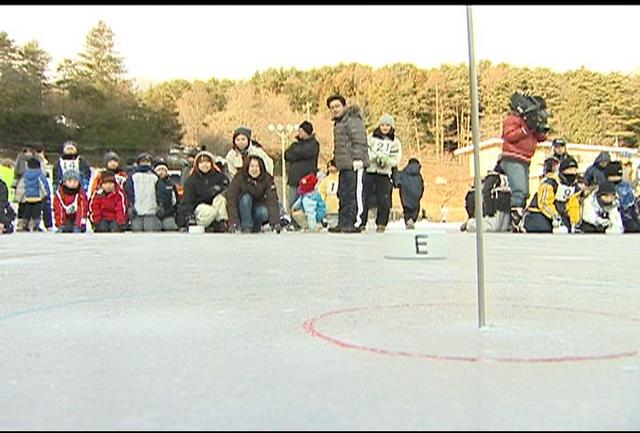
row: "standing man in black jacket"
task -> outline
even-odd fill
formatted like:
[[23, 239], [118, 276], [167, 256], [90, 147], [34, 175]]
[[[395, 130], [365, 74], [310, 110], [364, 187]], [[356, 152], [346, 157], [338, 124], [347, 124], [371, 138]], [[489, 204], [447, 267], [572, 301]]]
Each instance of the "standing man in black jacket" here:
[[292, 205], [298, 197], [298, 185], [301, 178], [311, 173], [316, 174], [318, 161], [319, 149], [319, 144], [313, 132], [313, 126], [309, 121], [304, 121], [300, 124], [296, 140], [285, 152], [285, 160], [289, 163], [287, 172], [288, 174], [287, 183], [288, 187], [287, 196], [287, 209], [290, 210]]
[[362, 222], [360, 217], [364, 209], [363, 178], [365, 169], [369, 166], [368, 143], [366, 131], [360, 109], [356, 105], [347, 107], [345, 98], [340, 95], [332, 95], [327, 100], [327, 104], [334, 122], [334, 159], [336, 167], [339, 171], [338, 197], [339, 201], [339, 216], [338, 225], [328, 230], [333, 233], [360, 233], [360, 227]]

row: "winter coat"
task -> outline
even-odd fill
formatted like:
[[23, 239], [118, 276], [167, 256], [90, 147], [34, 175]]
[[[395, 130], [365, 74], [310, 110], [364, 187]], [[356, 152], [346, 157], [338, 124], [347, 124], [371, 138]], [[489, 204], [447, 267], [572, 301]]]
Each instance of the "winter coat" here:
[[31, 157], [27, 157], [24, 153], [20, 152], [16, 158], [15, 167], [14, 165], [13, 183], [12, 187], [17, 187], [18, 182], [22, 177], [27, 168], [27, 160]]
[[367, 134], [365, 130], [363, 118], [359, 108], [354, 105], [346, 108], [342, 116], [334, 121], [333, 133], [334, 137], [334, 160], [338, 170], [352, 170], [354, 160], [361, 160], [366, 168], [371, 164], [369, 160]]
[[503, 139], [502, 152], [502, 157], [506, 159], [515, 160], [526, 164], [530, 164], [531, 159], [535, 152], [538, 142], [546, 141], [547, 135], [538, 133], [530, 129], [526, 124], [525, 120], [520, 116], [511, 113], [504, 121], [502, 139]]
[[[483, 217], [487, 216], [492, 217], [498, 212], [509, 213], [510, 209], [511, 190], [508, 183], [508, 177], [503, 173], [495, 171], [490, 171], [482, 181], [482, 191]], [[465, 197], [465, 207], [469, 218], [475, 218], [475, 190], [473, 185]]]
[[306, 215], [309, 228], [313, 230], [316, 227], [316, 223], [322, 221], [326, 215], [326, 205], [318, 191], [312, 191], [312, 192], [299, 196], [293, 204], [292, 206], [291, 211], [302, 210]]
[[65, 172], [70, 169], [73, 169], [80, 173], [81, 177], [81, 183], [82, 187], [85, 191], [89, 191], [89, 184], [91, 177], [91, 169], [88, 163], [81, 156], [75, 156], [71, 158], [62, 155], [53, 167], [53, 187], [55, 188], [62, 183], [62, 179]]
[[176, 187], [169, 177], [165, 178], [159, 178], [156, 187], [156, 200], [158, 205], [157, 216], [161, 219], [172, 217], [175, 217], [176, 212], [178, 205], [178, 192]]
[[116, 186], [110, 194], [101, 189], [95, 192], [90, 201], [90, 208], [93, 224], [98, 225], [102, 220], [111, 221], [116, 221], [117, 224], [124, 225], [126, 221], [126, 203], [125, 194], [119, 186]]
[[51, 196], [51, 193], [48, 182], [42, 169], [38, 168], [31, 169], [27, 168], [19, 182], [16, 191], [17, 200], [21, 203], [41, 202], [45, 198]]
[[533, 197], [528, 208], [528, 212], [538, 213], [542, 213], [550, 222], [557, 218], [562, 219], [564, 224], [569, 228], [579, 223], [581, 210], [579, 196], [580, 198], [580, 192], [576, 185], [567, 185], [563, 184], [557, 174], [550, 172], [540, 184], [536, 193]]
[[230, 177], [233, 178], [237, 172], [241, 171], [244, 165], [246, 159], [250, 156], [257, 156], [261, 158], [265, 164], [266, 170], [270, 176], [273, 176], [274, 164], [272, 159], [261, 147], [257, 147], [252, 143], [247, 146], [244, 152], [240, 151], [235, 145], [227, 154], [225, 158], [227, 162], [228, 169]]
[[339, 172], [327, 174], [319, 183], [317, 189], [326, 205], [326, 212], [332, 214], [337, 214], [339, 211], [339, 200], [337, 195], [339, 182]]
[[2, 224], [6, 227], [14, 221], [15, 217], [15, 213], [9, 201], [8, 186], [4, 181], [0, 179], [0, 224]]
[[637, 204], [632, 185], [626, 181], [622, 181], [616, 185], [616, 193], [619, 205], [619, 210], [622, 219], [625, 232], [640, 232], [640, 217]]
[[594, 162], [585, 172], [584, 178], [585, 182], [588, 186], [599, 185], [606, 181], [606, 177], [604, 173], [604, 168], [599, 167], [598, 163], [606, 161], [611, 162], [610, 153], [605, 151], [600, 153], [596, 158]]
[[59, 185], [54, 198], [54, 209], [55, 223], [58, 228], [64, 225], [66, 221], [71, 217], [74, 221], [74, 226], [79, 227], [86, 226], [86, 221], [89, 207], [87, 197], [82, 187], [75, 191], [71, 191], [64, 185]]
[[248, 173], [248, 165], [234, 177], [229, 186], [227, 193], [227, 208], [229, 219], [229, 224], [239, 225], [239, 203], [240, 199], [244, 194], [248, 194], [253, 198], [254, 206], [261, 203], [267, 207], [269, 215], [269, 224], [276, 225], [279, 221], [279, 209], [277, 191], [272, 177], [265, 172], [264, 162], [260, 159], [259, 161], [261, 173], [257, 179], [250, 177]]
[[179, 207], [178, 218], [179, 224], [185, 225], [189, 218], [194, 212], [195, 208], [200, 204], [204, 204], [211, 205], [216, 196], [226, 191], [229, 185], [229, 180], [225, 174], [212, 168], [208, 173], [204, 174], [197, 170], [188, 177], [184, 185], [184, 191], [181, 203]]
[[628, 209], [636, 205], [636, 200], [632, 185], [626, 181], [622, 181], [616, 185], [616, 191], [619, 203], [620, 208], [624, 210]]
[[110, 173], [115, 177], [116, 183], [120, 188], [124, 190], [124, 185], [127, 179], [127, 173], [123, 170], [119, 170], [115, 172], [107, 169], [102, 169], [97, 172], [92, 181], [88, 191], [89, 191], [88, 196], [91, 197], [97, 191], [98, 191], [102, 184], [102, 177], [104, 173]]
[[[585, 223], [595, 228], [595, 231], [603, 232], [608, 234], [624, 232], [624, 228], [621, 215], [615, 203], [610, 208], [604, 208], [597, 202], [597, 190], [594, 191], [586, 197], [583, 203], [582, 221], [584, 226]], [[608, 227], [605, 229], [604, 225], [605, 221], [609, 223]]]
[[422, 196], [424, 192], [424, 182], [421, 173], [421, 164], [414, 160], [409, 162], [405, 169], [400, 172], [398, 178], [398, 182], [400, 191], [400, 195], [403, 208], [410, 209], [419, 209]]
[[125, 184], [125, 189], [127, 194], [129, 206], [133, 208], [137, 216], [145, 216], [156, 215], [158, 207], [156, 197], [156, 186], [158, 179], [151, 166], [142, 165], [137, 167]]
[[303, 140], [299, 140], [292, 144], [285, 152], [284, 156], [286, 161], [289, 162], [287, 184], [293, 187], [297, 187], [301, 178], [312, 173], [316, 173], [319, 153], [319, 143], [314, 135]]
[[402, 157], [402, 145], [399, 139], [395, 137], [395, 133], [392, 128], [389, 135], [384, 135], [378, 127], [368, 138], [368, 146], [369, 166], [366, 172], [387, 175], [391, 176], [393, 167], [397, 167]]

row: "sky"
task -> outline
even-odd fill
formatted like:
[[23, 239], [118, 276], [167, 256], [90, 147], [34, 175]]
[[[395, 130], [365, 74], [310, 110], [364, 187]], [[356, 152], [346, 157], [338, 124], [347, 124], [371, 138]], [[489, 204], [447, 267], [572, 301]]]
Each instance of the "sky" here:
[[[51, 72], [64, 57], [74, 58], [83, 48], [86, 33], [101, 19], [113, 29], [116, 39], [116, 49], [124, 58], [129, 77], [142, 81], [162, 81], [170, 79], [249, 78], [257, 71], [273, 67], [307, 69], [346, 62], [357, 62], [377, 67], [404, 61], [427, 69], [444, 63], [468, 63], [466, 7], [462, 5], [449, 6], [0, 6], [0, 29], [21, 45], [34, 38], [52, 57]], [[584, 66], [595, 71], [640, 72], [640, 56], [636, 55], [637, 25], [640, 20], [640, 6], [473, 6], [477, 60], [490, 60], [495, 63], [504, 62], [519, 66], [544, 66], [560, 72]]]

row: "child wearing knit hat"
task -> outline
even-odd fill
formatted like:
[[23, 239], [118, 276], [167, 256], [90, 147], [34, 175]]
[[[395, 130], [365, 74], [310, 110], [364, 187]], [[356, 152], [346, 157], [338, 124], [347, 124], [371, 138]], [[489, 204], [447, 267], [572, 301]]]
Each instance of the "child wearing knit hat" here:
[[316, 175], [312, 173], [302, 178], [299, 183], [298, 190], [299, 196], [292, 206], [292, 217], [301, 228], [316, 232], [320, 230], [321, 225], [317, 225], [325, 218], [326, 212], [326, 205], [320, 194], [315, 189], [317, 181]]
[[178, 206], [178, 192], [177, 188], [170, 178], [168, 166], [164, 160], [159, 160], [154, 163], [154, 171], [158, 177], [156, 185], [156, 193], [158, 208], [156, 214], [161, 224], [162, 231], [177, 231], [178, 229], [176, 222], [176, 214]]
[[125, 194], [117, 183], [116, 177], [112, 173], [104, 171], [101, 175], [101, 186], [92, 196], [90, 202], [91, 218], [94, 225], [94, 230], [96, 233], [119, 232], [124, 232], [126, 221], [126, 203]]
[[54, 206], [55, 224], [58, 232], [67, 233], [76, 233], [85, 232], [89, 206], [86, 194], [81, 184], [81, 173], [73, 169], [69, 169], [64, 174], [62, 178], [62, 183], [59, 185], [54, 198]]
[[585, 233], [595, 233], [618, 234], [625, 232], [621, 216], [618, 208], [615, 185], [609, 181], [605, 181], [598, 186], [598, 188], [585, 198], [583, 212], [582, 216], [581, 231]]

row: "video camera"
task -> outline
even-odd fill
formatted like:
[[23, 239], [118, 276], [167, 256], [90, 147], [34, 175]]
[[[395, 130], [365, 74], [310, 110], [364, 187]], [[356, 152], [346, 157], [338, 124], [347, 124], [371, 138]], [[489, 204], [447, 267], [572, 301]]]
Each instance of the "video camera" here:
[[523, 94], [519, 92], [515, 92], [511, 97], [510, 102], [510, 109], [521, 117], [523, 117], [528, 127], [537, 132], [543, 134], [549, 133], [550, 127], [548, 121], [549, 114], [546, 110], [546, 102], [541, 96], [532, 96], [527, 94]]

